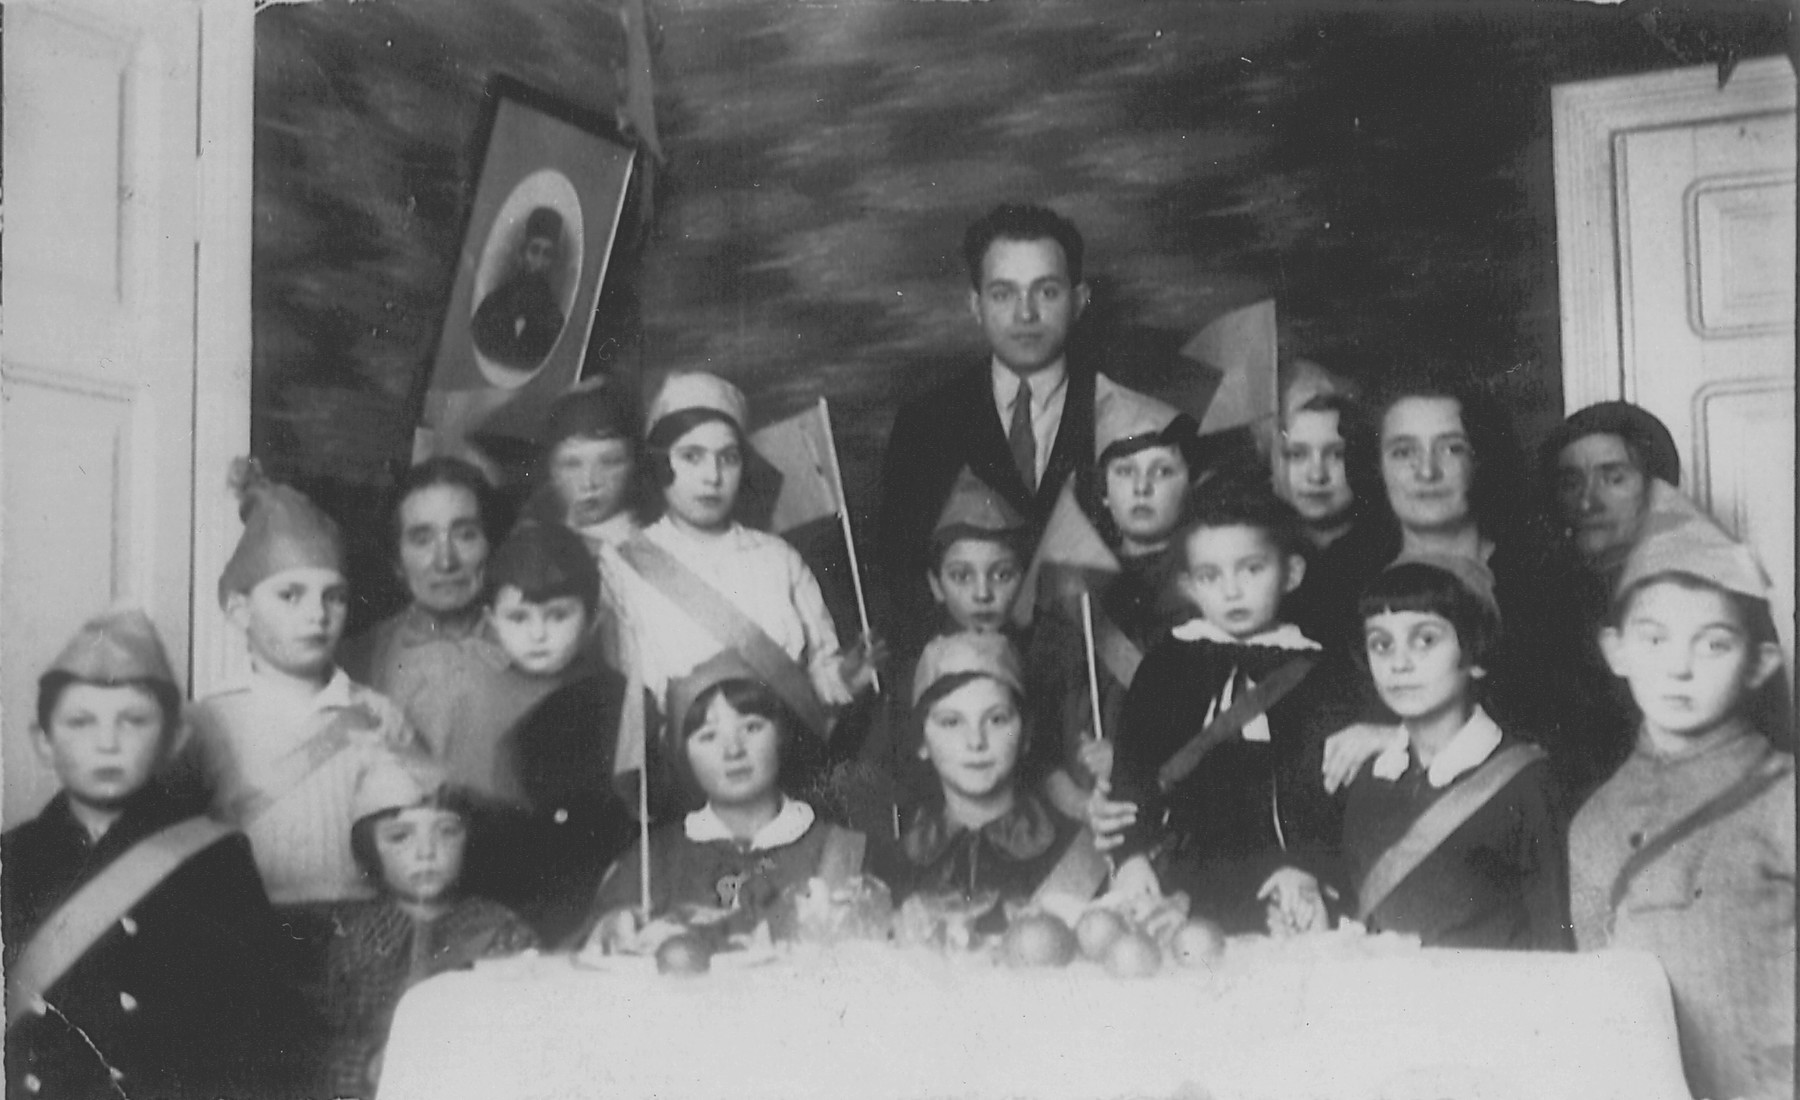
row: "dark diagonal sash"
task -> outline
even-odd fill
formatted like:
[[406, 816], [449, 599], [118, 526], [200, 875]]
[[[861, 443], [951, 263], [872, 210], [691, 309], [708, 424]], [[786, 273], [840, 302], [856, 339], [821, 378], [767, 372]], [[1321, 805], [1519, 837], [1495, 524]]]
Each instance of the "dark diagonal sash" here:
[[1296, 687], [1316, 665], [1316, 658], [1302, 656], [1294, 658], [1276, 668], [1244, 692], [1165, 762], [1157, 774], [1160, 790], [1169, 791], [1188, 777], [1210, 751], [1224, 741], [1238, 734], [1247, 723], [1264, 714]]
[[1653, 863], [1666, 854], [1676, 845], [1696, 832], [1728, 817], [1749, 805], [1775, 786], [1789, 773], [1789, 767], [1780, 755], [1773, 752], [1731, 785], [1650, 839], [1624, 862], [1613, 882], [1610, 894], [1610, 910], [1616, 912], [1634, 880]]
[[1366, 922], [1370, 914], [1435, 850], [1466, 821], [1535, 760], [1543, 759], [1543, 751], [1534, 745], [1519, 743], [1497, 752], [1468, 777], [1455, 784], [1422, 813], [1400, 839], [1382, 853], [1363, 881], [1359, 891], [1359, 919]]

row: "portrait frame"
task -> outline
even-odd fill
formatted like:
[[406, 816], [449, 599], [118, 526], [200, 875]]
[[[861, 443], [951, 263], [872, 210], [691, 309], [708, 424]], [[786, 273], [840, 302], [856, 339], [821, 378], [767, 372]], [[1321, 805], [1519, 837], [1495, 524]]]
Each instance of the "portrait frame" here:
[[[415, 454], [460, 451], [475, 438], [531, 446], [550, 404], [578, 381], [596, 321], [597, 308], [636, 179], [640, 149], [611, 120], [506, 76], [495, 76], [487, 87], [487, 106], [473, 146], [475, 168], [453, 280], [428, 367], [418, 389]], [[550, 260], [535, 270], [525, 254], [543, 255], [540, 239], [551, 242]]]

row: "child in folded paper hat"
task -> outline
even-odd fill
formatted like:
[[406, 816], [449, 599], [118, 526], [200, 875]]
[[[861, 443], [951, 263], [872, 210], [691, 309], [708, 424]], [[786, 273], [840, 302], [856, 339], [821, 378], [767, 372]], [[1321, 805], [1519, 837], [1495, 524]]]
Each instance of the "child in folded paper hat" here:
[[817, 877], [840, 883], [861, 872], [865, 842], [864, 835], [820, 820], [809, 803], [788, 794], [823, 751], [821, 731], [806, 724], [735, 651], [723, 650], [670, 685], [663, 758], [688, 806], [699, 805], [682, 820], [654, 829], [649, 836], [649, 899], [643, 898], [641, 853], [634, 848], [609, 869], [594, 898], [588, 931], [576, 942], [595, 943], [610, 953], [633, 943], [644, 916], [681, 918], [704, 912], [732, 932], [749, 932], [769, 914], [784, 890]]
[[338, 905], [370, 896], [371, 889], [350, 856], [348, 810], [359, 776], [372, 760], [392, 749], [428, 751], [398, 707], [382, 694], [352, 681], [335, 660], [345, 621], [348, 592], [338, 525], [300, 492], [266, 479], [254, 462], [239, 462], [232, 475], [241, 499], [244, 531], [217, 584], [225, 615], [247, 638], [250, 671], [243, 680], [199, 701], [192, 711], [193, 734], [180, 763], [180, 778], [206, 790], [214, 817], [241, 828], [250, 838], [265, 887], [301, 948], [307, 974], [317, 978]]
[[1380, 699], [1400, 720], [1387, 730], [1387, 745], [1362, 765], [1348, 786], [1343, 823], [1342, 850], [1355, 890], [1357, 915], [1371, 930], [1416, 933], [1427, 946], [1564, 950], [1569, 946], [1565, 837], [1554, 807], [1555, 786], [1542, 750], [1503, 730], [1482, 706], [1480, 689], [1487, 658], [1502, 625], [1490, 571], [1473, 558], [1425, 551], [1404, 553], [1368, 585], [1360, 599], [1367, 666]]
[[302, 1064], [311, 1023], [282, 961], [279, 929], [242, 833], [193, 816], [151, 778], [182, 731], [181, 693], [155, 627], [139, 610], [116, 610], [86, 623], [40, 677], [32, 744], [62, 787], [37, 816], [0, 836], [0, 904], [3, 908], [8, 1010], [5, 1052], [8, 1097], [135, 1095], [183, 1098], [277, 1094], [304, 1087]]
[[1641, 948], [1656, 954], [1669, 978], [1688, 1084], [1697, 1097], [1793, 1096], [1795, 1017], [1795, 766], [1791, 753], [1775, 747], [1748, 714], [1755, 695], [1780, 676], [1782, 660], [1770, 608], [1771, 584], [1754, 557], [1671, 485], [1655, 481], [1643, 536], [1626, 559], [1602, 647], [1614, 673], [1625, 680], [1642, 715], [1635, 750], [1578, 811], [1570, 830], [1571, 909], [1578, 948]]
[[381, 1057], [397, 1003], [407, 989], [430, 976], [470, 966], [477, 960], [517, 954], [537, 946], [537, 936], [518, 916], [501, 904], [462, 892], [462, 871], [472, 818], [468, 795], [448, 783], [442, 766], [424, 757], [386, 754], [361, 774], [350, 808], [350, 846], [358, 867], [381, 896], [347, 911], [329, 954], [327, 992], [333, 1028], [329, 1096], [373, 1097], [379, 1078]]
[[987, 900], [992, 907], [976, 925], [976, 931], [998, 931], [1006, 925], [1005, 903], [1028, 902], [1054, 868], [1079, 830], [1076, 824], [1054, 810], [1019, 779], [1018, 769], [1029, 741], [1019, 659], [1009, 640], [997, 632], [965, 632], [933, 638], [920, 657], [912, 683], [911, 752], [930, 767], [937, 788], [926, 802], [913, 809], [898, 840], [876, 843], [871, 870], [888, 884], [897, 901], [915, 893]]
[[[964, 632], [989, 633], [1011, 638], [1019, 633], [1009, 614], [1022, 586], [1027, 521], [997, 492], [966, 467], [956, 481], [932, 531], [931, 566], [926, 577], [935, 605], [934, 639]], [[911, 699], [902, 691], [890, 694], [876, 719], [875, 726], [861, 747], [860, 759], [878, 769], [878, 791], [859, 791], [871, 805], [851, 805], [852, 815], [867, 814], [866, 832], [895, 836], [903, 812], [934, 794], [936, 783], [906, 760], [912, 715]], [[893, 683], [906, 686], [912, 682], [917, 658], [899, 663]]]
[[1199, 490], [1192, 515], [1175, 536], [1183, 565], [1176, 583], [1190, 604], [1190, 618], [1164, 634], [1149, 651], [1129, 691], [1116, 735], [1114, 772], [1089, 801], [1089, 824], [1118, 863], [1115, 891], [1156, 894], [1166, 887], [1186, 892], [1201, 912], [1234, 933], [1318, 931], [1330, 926], [1328, 898], [1343, 891], [1337, 856], [1341, 811], [1319, 780], [1324, 738], [1356, 712], [1358, 673], [1350, 659], [1331, 654], [1282, 618], [1286, 599], [1302, 582], [1307, 566], [1296, 515], [1263, 485], [1218, 479]]
[[843, 651], [817, 580], [796, 550], [779, 537], [744, 527], [735, 516], [745, 465], [747, 402], [735, 385], [704, 372], [674, 372], [658, 388], [648, 411], [644, 461], [656, 487], [652, 522], [617, 545], [601, 547], [602, 598], [619, 625], [621, 671], [640, 682], [651, 700], [664, 700], [672, 683], [724, 649], [737, 648], [786, 704], [813, 726], [828, 729], [830, 709], [846, 704], [873, 681], [868, 644]]
[[1103, 727], [1116, 727], [1127, 691], [1148, 648], [1186, 614], [1174, 581], [1180, 563], [1170, 541], [1187, 513], [1190, 492], [1200, 475], [1197, 426], [1192, 417], [1158, 400], [1123, 390], [1105, 392], [1095, 403], [1095, 483], [1098, 507], [1078, 500], [1073, 486], [1066, 489], [1039, 542], [1014, 618], [1033, 627], [1024, 663], [1033, 724], [1041, 733], [1026, 771], [1044, 777], [1046, 795], [1066, 817], [1084, 818], [1086, 794], [1094, 777], [1110, 773], [1110, 741], [1095, 739], [1094, 720], [1078, 594], [1085, 589], [1091, 593]]

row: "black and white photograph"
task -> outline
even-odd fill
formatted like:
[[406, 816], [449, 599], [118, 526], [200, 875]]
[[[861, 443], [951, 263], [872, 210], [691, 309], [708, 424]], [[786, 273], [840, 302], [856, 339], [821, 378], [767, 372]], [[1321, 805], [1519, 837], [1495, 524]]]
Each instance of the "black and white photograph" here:
[[1792, 1100], [1796, 1092], [1796, 33], [1782, 0], [201, 0], [27, 0], [0, 10], [0, 963], [6, 983], [6, 1099], [291, 1100]]

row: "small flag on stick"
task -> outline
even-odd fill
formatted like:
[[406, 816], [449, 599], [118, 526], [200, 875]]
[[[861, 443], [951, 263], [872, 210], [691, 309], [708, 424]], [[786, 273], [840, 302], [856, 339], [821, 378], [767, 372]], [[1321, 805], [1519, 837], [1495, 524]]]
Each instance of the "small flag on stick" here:
[[827, 401], [822, 396], [814, 406], [752, 433], [749, 445], [782, 476], [769, 524], [774, 532], [781, 533], [835, 514], [840, 519], [863, 638], [872, 636], [855, 540], [846, 502]]
[[1030, 626], [1047, 577], [1060, 586], [1078, 586], [1085, 591], [1094, 576], [1117, 574], [1122, 566], [1076, 500], [1071, 478], [1063, 486], [1022, 583], [1022, 596], [1014, 604], [1012, 612], [1015, 623], [1021, 627]]
[[[1201, 436], [1243, 427], [1252, 427], [1275, 416], [1278, 406], [1276, 310], [1274, 300], [1265, 299], [1222, 315], [1208, 324], [1181, 349], [1180, 356], [1204, 367], [1217, 378], [1217, 385], [1206, 403], [1200, 421]], [[1170, 396], [1174, 403], [1193, 412], [1189, 402]]]
[[1080, 606], [1083, 632], [1085, 660], [1093, 722], [1093, 736], [1100, 741], [1105, 739], [1096, 655], [1095, 635], [1091, 594], [1085, 590], [1080, 594]]

